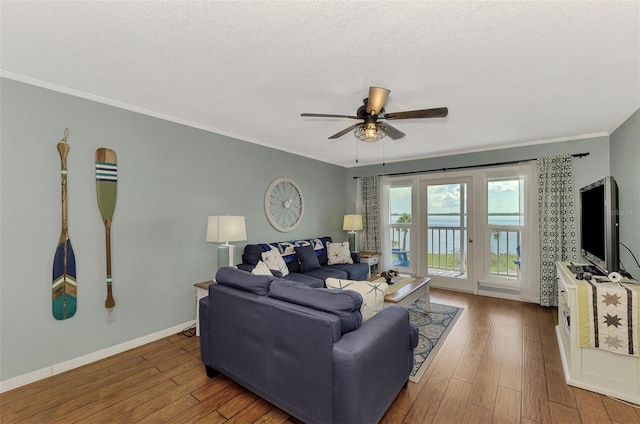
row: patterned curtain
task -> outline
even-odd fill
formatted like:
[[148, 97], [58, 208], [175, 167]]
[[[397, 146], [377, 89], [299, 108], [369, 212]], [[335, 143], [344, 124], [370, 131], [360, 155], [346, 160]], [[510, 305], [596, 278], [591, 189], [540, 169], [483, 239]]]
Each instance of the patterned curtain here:
[[362, 203], [363, 225], [364, 227], [362, 249], [360, 250], [371, 252], [380, 252], [381, 247], [380, 240], [380, 222], [379, 209], [378, 186], [378, 175], [372, 175], [361, 178], [362, 194]]
[[539, 216], [540, 260], [540, 306], [558, 306], [558, 299], [555, 261], [576, 261], [576, 222], [574, 206], [574, 192], [572, 170], [572, 156], [566, 155], [537, 159], [537, 169], [539, 188], [538, 202]]

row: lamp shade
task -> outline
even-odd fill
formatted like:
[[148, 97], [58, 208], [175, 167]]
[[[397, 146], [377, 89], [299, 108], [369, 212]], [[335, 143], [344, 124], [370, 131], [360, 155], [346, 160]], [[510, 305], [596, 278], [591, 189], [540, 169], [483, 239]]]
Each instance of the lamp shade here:
[[226, 243], [234, 241], [247, 241], [245, 220], [245, 216], [209, 216], [208, 219], [206, 242], [222, 242]]
[[363, 222], [362, 215], [357, 215], [344, 215], [343, 230], [354, 231], [363, 229]]

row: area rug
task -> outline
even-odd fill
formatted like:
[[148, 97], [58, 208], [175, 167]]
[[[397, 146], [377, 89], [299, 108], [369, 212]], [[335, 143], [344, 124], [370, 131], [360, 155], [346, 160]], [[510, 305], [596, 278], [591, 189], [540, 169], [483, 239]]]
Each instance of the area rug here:
[[419, 299], [408, 307], [410, 316], [410, 320], [418, 325], [420, 333], [418, 344], [414, 351], [414, 367], [410, 375], [409, 380], [416, 383], [418, 382], [428, 367], [429, 364], [441, 346], [463, 310], [463, 308], [431, 303], [429, 312], [426, 311], [426, 305], [424, 297]]

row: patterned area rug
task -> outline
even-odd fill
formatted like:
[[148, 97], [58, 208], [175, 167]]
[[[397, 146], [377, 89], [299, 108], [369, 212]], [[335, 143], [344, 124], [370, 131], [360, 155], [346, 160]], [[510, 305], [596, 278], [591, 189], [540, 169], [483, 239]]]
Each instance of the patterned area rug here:
[[453, 327], [456, 321], [462, 312], [463, 308], [431, 303], [431, 311], [427, 312], [425, 308], [425, 302], [424, 298], [420, 298], [408, 307], [410, 316], [410, 320], [417, 324], [419, 328], [420, 334], [418, 345], [414, 351], [414, 368], [410, 375], [409, 380], [416, 383], [418, 382], [428, 367], [428, 365], [444, 342], [445, 338]]

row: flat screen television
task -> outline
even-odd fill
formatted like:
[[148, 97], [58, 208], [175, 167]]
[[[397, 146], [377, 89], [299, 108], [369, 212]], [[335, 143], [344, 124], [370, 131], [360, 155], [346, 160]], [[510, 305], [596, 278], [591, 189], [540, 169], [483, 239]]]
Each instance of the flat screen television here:
[[606, 275], [619, 269], [618, 187], [613, 177], [609, 176], [602, 179], [580, 189], [581, 222], [580, 226], [581, 246], [581, 255], [601, 273]]

